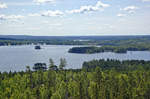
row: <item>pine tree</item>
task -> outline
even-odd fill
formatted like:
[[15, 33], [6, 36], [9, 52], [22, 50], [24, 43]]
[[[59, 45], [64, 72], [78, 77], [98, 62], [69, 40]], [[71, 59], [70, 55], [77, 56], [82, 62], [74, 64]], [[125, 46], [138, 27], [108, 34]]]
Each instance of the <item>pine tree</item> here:
[[49, 70], [51, 70], [53, 68], [54, 64], [53, 58], [52, 60], [50, 57], [49, 62]]
[[59, 69], [62, 70], [63, 70], [66, 65], [67, 65], [66, 59], [65, 58], [61, 58], [60, 61]]

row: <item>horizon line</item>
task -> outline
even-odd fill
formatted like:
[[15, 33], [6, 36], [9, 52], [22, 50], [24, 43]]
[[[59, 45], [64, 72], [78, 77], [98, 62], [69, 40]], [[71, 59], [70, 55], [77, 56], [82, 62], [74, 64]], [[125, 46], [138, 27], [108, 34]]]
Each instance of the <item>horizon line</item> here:
[[59, 36], [63, 37], [67, 37], [72, 36], [72, 37], [85, 36], [150, 36], [150, 34], [141, 34], [133, 35], [135, 34], [129, 35], [118, 35], [120, 34], [116, 35], [26, 35], [22, 34], [24, 35], [10, 34], [12, 35], [6, 34], [7, 35], [3, 34], [0, 34], [0, 36], [46, 36], [44, 37], [48, 36], [46, 37], [50, 36], [53, 37], [51, 36], [57, 37], [61, 37]]

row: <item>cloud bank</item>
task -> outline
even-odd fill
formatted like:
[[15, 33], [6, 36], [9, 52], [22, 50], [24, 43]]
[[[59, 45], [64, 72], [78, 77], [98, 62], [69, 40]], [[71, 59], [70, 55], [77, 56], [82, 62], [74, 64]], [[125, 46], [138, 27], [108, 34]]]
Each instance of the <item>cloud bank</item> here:
[[136, 9], [137, 11], [138, 7], [136, 6], [128, 6], [124, 8], [121, 10], [127, 11], [129, 13], [134, 13]]
[[57, 10], [54, 11], [50, 10], [46, 10], [48, 11], [44, 11], [40, 13], [32, 13], [28, 14], [28, 16], [33, 17], [37, 16], [50, 17], [56, 17], [63, 16], [65, 14], [61, 11]]
[[48, 11], [42, 12], [41, 16], [53, 17], [54, 16], [60, 16], [64, 15], [64, 13], [58, 10], [53, 11], [49, 10]]
[[95, 4], [97, 5], [92, 6], [92, 5], [85, 6], [81, 6], [79, 9], [75, 9], [68, 11], [65, 12], [70, 13], [72, 14], [73, 13], [82, 13], [95, 11], [102, 10], [105, 8], [109, 7], [110, 5], [109, 4], [105, 4], [100, 1], [99, 1]]

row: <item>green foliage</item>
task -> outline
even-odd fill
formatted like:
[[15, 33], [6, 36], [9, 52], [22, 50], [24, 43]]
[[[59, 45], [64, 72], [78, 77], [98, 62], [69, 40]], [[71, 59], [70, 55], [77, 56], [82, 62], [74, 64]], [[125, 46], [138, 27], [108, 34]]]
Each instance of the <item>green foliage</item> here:
[[54, 66], [54, 62], [50, 57], [49, 61], [50, 65], [49, 66], [50, 68]]
[[126, 53], [128, 51], [150, 51], [150, 46], [145, 45], [141, 44], [137, 45], [123, 45], [115, 46], [109, 45], [105, 45], [101, 47], [92, 46], [90, 47], [74, 47], [68, 50], [70, 51], [67, 52], [72, 53], [83, 53], [90, 54], [94, 53], [107, 52], [123, 53]]
[[138, 60], [126, 60], [122, 61], [110, 59], [104, 60], [105, 59], [101, 59], [99, 60], [93, 60], [88, 62], [84, 62], [82, 66], [83, 69], [91, 70], [92, 69], [98, 67], [102, 68], [104, 70], [114, 69], [118, 71], [129, 71], [138, 69], [142, 70], [143, 69], [148, 69], [149, 71], [150, 67], [150, 61]]
[[60, 70], [64, 69], [64, 68], [67, 64], [66, 59], [65, 58], [61, 58], [60, 61], [59, 69], [62, 69]]
[[72, 53], [89, 53], [87, 54], [95, 53], [104, 52], [103, 48], [102, 50], [101, 47], [98, 47], [92, 46], [90, 47], [74, 47], [68, 50], [70, 51], [67, 52]]
[[45, 63], [36, 63], [35, 65], [34, 63], [33, 70], [37, 71], [40, 70], [46, 70], [47, 68]]
[[56, 71], [52, 70], [44, 71], [37, 71], [33, 72], [28, 67], [26, 72], [20, 72], [16, 73], [11, 72], [7, 73], [6, 72], [2, 73], [0, 73], [0, 99], [150, 99], [150, 69], [138, 69], [130, 71], [119, 71], [119, 72], [114, 69], [106, 70], [102, 70], [101, 68], [97, 67], [88, 73], [86, 70], [62, 70]]
[[[69, 70], [63, 69], [66, 65], [66, 60], [64, 59], [60, 59], [60, 69], [58, 70], [48, 69], [50, 70], [41, 70], [41, 68], [35, 71], [31, 71], [29, 66], [25, 67], [27, 68], [25, 72], [11, 72], [7, 73], [7, 72], [0, 73], [0, 99], [150, 99], [150, 61], [146, 61], [142, 60], [141, 61], [135, 60], [120, 61], [116, 60], [94, 60], [89, 62], [85, 62], [83, 65], [83, 69], [79, 69]], [[53, 61], [54, 60], [50, 59], [50, 68], [54, 66], [55, 66]]]
[[58, 70], [58, 68], [54, 63], [54, 62], [50, 57], [49, 62], [49, 70]]

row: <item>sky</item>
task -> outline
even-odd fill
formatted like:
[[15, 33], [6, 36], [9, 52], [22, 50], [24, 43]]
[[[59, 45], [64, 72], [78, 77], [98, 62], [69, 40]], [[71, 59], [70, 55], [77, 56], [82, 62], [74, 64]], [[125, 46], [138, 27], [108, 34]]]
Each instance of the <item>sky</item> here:
[[150, 35], [150, 0], [0, 0], [0, 35], [24, 35], [47, 36], [77, 36], [98, 35]]

